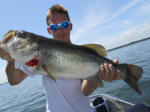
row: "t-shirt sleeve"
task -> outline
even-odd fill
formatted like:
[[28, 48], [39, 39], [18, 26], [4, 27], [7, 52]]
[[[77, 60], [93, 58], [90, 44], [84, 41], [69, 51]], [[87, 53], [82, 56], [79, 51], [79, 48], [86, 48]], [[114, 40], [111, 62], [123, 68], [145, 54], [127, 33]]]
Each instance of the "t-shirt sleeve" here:
[[27, 74], [27, 75], [32, 77], [36, 75], [37, 74], [31, 73], [28, 69], [28, 67], [23, 64], [17, 63], [15, 61], [15, 67], [16, 69], [20, 69]]

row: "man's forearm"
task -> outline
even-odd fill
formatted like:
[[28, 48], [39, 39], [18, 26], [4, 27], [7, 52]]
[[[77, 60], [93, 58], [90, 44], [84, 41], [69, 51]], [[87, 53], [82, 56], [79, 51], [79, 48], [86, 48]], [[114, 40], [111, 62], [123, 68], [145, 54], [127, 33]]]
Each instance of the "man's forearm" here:
[[11, 85], [15, 85], [20, 83], [27, 75], [22, 71], [19, 69], [15, 69], [15, 61], [8, 61], [7, 64], [6, 68], [6, 72], [8, 80], [8, 81]]
[[82, 85], [81, 89], [82, 93], [86, 96], [90, 95], [98, 86], [99, 84], [94, 83], [96, 84], [89, 82], [91, 81], [85, 80], [82, 81]]
[[22, 71], [23, 70], [17, 69], [15, 67], [15, 60], [11, 58], [10, 54], [2, 49], [0, 47], [0, 57], [5, 60], [7, 61], [6, 72], [8, 80], [8, 81], [11, 85], [15, 85], [18, 84], [28, 76]]
[[15, 64], [14, 66], [15, 62], [13, 61], [7, 61], [6, 72], [8, 79], [9, 82], [14, 76], [13, 76], [15, 69]]
[[14, 73], [15, 71], [15, 62], [13, 61], [7, 61], [6, 72], [8, 80], [8, 81], [12, 86], [14, 81], [15, 83], [15, 77], [16, 77]]

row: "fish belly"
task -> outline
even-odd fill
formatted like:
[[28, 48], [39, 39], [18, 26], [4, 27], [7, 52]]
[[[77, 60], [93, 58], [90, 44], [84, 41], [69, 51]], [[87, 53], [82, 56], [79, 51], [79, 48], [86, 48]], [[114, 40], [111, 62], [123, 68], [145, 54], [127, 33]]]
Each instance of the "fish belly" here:
[[48, 65], [48, 69], [51, 74], [55, 77], [60, 77], [72, 79], [85, 79], [96, 74], [99, 70], [99, 65], [96, 63], [92, 62], [85, 58], [84, 59], [84, 60], [78, 55], [67, 54], [63, 53], [57, 53], [59, 52], [55, 53], [51, 56], [51, 60], [49, 64]]

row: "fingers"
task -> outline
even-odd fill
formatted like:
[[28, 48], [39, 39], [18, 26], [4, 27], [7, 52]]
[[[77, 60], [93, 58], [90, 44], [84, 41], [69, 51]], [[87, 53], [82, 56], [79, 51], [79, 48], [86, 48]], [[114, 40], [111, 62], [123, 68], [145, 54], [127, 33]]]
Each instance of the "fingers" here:
[[111, 72], [111, 71], [108, 64], [106, 63], [104, 63], [104, 67], [107, 74], [110, 74]]
[[2, 49], [0, 47], [0, 57], [5, 57], [3, 56], [8, 55], [8, 53]]
[[[123, 77], [120, 71], [114, 68], [112, 64], [109, 64], [105, 63], [101, 65], [100, 66], [100, 73], [102, 80], [108, 81], [111, 82], [114, 80], [119, 80], [123, 78]], [[117, 60], [116, 62], [118, 62]]]
[[8, 61], [12, 61], [13, 60], [9, 54], [10, 53], [8, 53], [5, 51], [1, 51], [0, 53], [0, 57], [3, 59]]
[[116, 64], [120, 63], [119, 62], [119, 61], [115, 59], [113, 62]]
[[117, 74], [117, 71], [116, 70], [111, 63], [110, 65], [109, 63], [109, 68], [111, 72], [110, 71], [110, 75], [111, 81], [116, 79], [117, 75], [116, 77]]
[[100, 68], [101, 69], [100, 72], [101, 78], [106, 81], [110, 81], [111, 83], [112, 79], [112, 75], [110, 75], [111, 73], [111, 69], [110, 69], [108, 64], [106, 63], [105, 63], [101, 65]]
[[[105, 73], [105, 77], [104, 75], [105, 79], [106, 80], [112, 82], [112, 72], [108, 64], [106, 63], [104, 63]], [[110, 76], [110, 74], [111, 74], [111, 75]]]
[[105, 69], [103, 64], [101, 65], [100, 66], [100, 75], [103, 80], [105, 79]]

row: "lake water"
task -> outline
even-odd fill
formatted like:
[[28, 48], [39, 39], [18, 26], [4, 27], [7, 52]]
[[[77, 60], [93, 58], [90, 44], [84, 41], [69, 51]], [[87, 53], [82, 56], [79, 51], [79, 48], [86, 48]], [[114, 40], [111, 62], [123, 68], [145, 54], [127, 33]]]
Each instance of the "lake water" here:
[[[142, 41], [137, 43], [113, 50], [108, 53], [108, 58], [113, 59], [111, 60], [118, 59], [120, 64], [121, 63], [126, 63], [135, 64], [141, 66], [144, 70], [144, 74], [142, 78], [139, 82], [139, 84], [143, 94], [139, 95], [132, 89], [123, 81], [113, 81], [112, 83], [106, 82], [105, 83], [105, 88], [99, 88], [92, 94], [97, 94], [102, 93], [111, 95], [125, 100], [131, 102], [135, 103], [140, 102], [144, 102], [148, 104], [150, 104], [150, 39], [148, 40]], [[41, 76], [37, 76], [33, 78], [28, 78], [25, 80], [20, 84], [16, 86], [11, 86], [7, 83], [3, 84], [0, 85], [0, 112], [45, 112], [46, 104], [44, 89], [42, 85]]]

